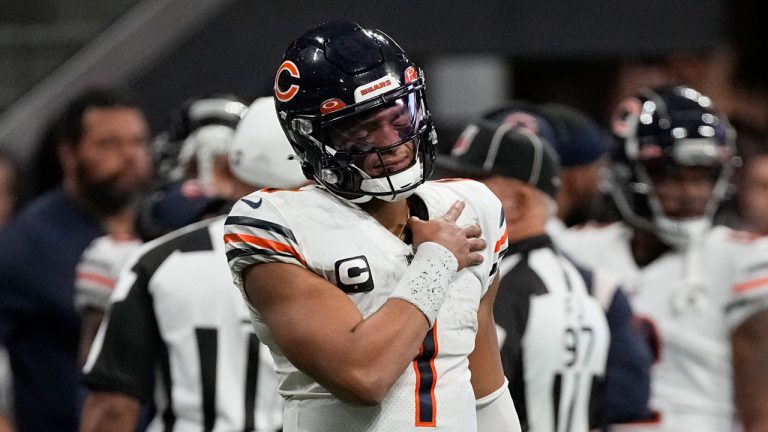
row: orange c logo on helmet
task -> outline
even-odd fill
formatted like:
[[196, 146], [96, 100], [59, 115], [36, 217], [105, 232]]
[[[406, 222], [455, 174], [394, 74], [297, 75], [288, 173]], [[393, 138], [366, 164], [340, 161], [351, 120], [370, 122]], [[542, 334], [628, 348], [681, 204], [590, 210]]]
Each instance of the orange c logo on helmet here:
[[298, 92], [299, 86], [295, 84], [291, 84], [286, 90], [282, 90], [279, 86], [278, 82], [280, 77], [283, 72], [287, 72], [292, 77], [297, 79], [300, 78], [300, 74], [296, 64], [289, 60], [287, 60], [282, 63], [278, 69], [275, 78], [274, 91], [277, 99], [282, 102], [289, 102]]

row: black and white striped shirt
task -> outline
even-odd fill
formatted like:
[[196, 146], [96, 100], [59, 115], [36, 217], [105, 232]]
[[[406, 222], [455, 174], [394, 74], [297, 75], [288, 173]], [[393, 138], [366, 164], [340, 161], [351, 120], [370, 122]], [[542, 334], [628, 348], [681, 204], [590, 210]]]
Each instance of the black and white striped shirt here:
[[542, 235], [511, 243], [506, 257], [502, 260], [499, 271], [501, 280], [493, 314], [499, 329], [502, 361], [523, 430], [539, 432], [588, 432], [594, 420], [599, 403], [600, 384], [605, 374], [610, 334], [603, 307], [590, 294], [583, 274], [566, 258], [557, 252], [548, 236]]
[[275, 431], [281, 427], [282, 415], [281, 401], [270, 355], [253, 333], [247, 308], [232, 281], [223, 250], [223, 217], [194, 224], [146, 244], [124, 269], [110, 301], [110, 307], [92, 348], [85, 369], [85, 382], [91, 390], [120, 392], [156, 405], [156, 415], [149, 426], [148, 431]]

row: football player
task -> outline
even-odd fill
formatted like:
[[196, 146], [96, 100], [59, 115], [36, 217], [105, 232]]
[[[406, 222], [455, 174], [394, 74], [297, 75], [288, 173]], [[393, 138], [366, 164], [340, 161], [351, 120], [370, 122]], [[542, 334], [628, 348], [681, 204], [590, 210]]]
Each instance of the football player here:
[[248, 302], [256, 332], [273, 353], [281, 381], [280, 391], [286, 401], [284, 431], [414, 431], [432, 427], [445, 431], [519, 431], [518, 421], [502, 370], [492, 313], [497, 286], [497, 263], [506, 248], [506, 231], [499, 201], [486, 187], [474, 181], [428, 182], [438, 145], [426, 101], [423, 74], [387, 34], [346, 22], [334, 22], [309, 30], [291, 43], [275, 76], [276, 113], [308, 179], [319, 184], [295, 190], [261, 190], [237, 202], [226, 222], [227, 255], [235, 280]]
[[219, 197], [222, 184], [227, 185], [230, 177], [227, 159], [235, 129], [248, 107], [232, 95], [190, 100], [184, 103], [181, 109], [173, 113], [168, 131], [161, 133], [151, 144], [159, 185], [141, 201], [137, 214], [134, 232], [117, 235], [105, 235], [94, 240], [83, 253], [75, 273], [75, 306], [82, 319], [80, 339], [80, 365], [84, 363], [94, 337], [103, 317], [110, 296], [115, 286], [118, 275], [129, 258], [145, 242], [199, 220], [205, 215], [221, 210], [227, 200]]
[[740, 416], [749, 431], [765, 430], [768, 408], [768, 370], [764, 367], [768, 338], [765, 331], [768, 312], [768, 242], [751, 235], [711, 225], [712, 216], [728, 191], [734, 152], [734, 135], [726, 119], [715, 110], [710, 99], [689, 86], [642, 88], [636, 95], [621, 102], [614, 113], [611, 127], [616, 139], [610, 170], [612, 197], [624, 220], [605, 226], [571, 230], [562, 237], [562, 245], [588, 264], [606, 269], [621, 278], [633, 296], [632, 302], [636, 313], [647, 317], [647, 327], [655, 332], [656, 363], [652, 372], [652, 407], [658, 412], [657, 421], [635, 426], [639, 430], [684, 431], [731, 431], [736, 415]]

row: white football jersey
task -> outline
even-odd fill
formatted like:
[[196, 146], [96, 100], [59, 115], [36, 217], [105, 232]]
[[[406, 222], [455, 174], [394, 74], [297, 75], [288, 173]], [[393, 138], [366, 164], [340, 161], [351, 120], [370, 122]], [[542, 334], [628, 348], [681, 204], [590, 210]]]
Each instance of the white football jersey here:
[[[272, 350], [281, 379], [280, 392], [286, 399], [284, 431], [342, 432], [347, 431], [411, 431], [433, 428], [437, 430], [463, 432], [476, 430], [475, 398], [471, 384], [467, 357], [474, 349], [479, 303], [495, 276], [498, 259], [506, 247], [506, 227], [498, 199], [482, 183], [466, 180], [426, 182], [417, 189], [411, 203], [419, 197], [429, 215], [418, 215], [423, 219], [440, 217], [460, 198], [468, 204], [456, 223], [463, 225], [478, 222], [488, 245], [482, 264], [457, 272], [436, 321], [410, 367], [406, 369], [379, 406], [367, 407], [342, 403], [311, 378], [295, 368], [282, 354], [256, 310], [251, 308], [253, 323], [260, 338]], [[239, 201], [231, 212], [226, 224], [227, 253], [236, 283], [242, 289], [242, 271], [250, 265], [267, 262], [281, 262], [302, 266], [323, 277], [349, 295], [364, 317], [372, 315], [387, 301], [413, 254], [412, 248], [382, 226], [370, 215], [355, 205], [334, 196], [318, 186], [309, 186], [296, 191], [259, 191]]]
[[94, 342], [84, 369], [86, 385], [91, 389], [124, 393], [155, 405], [156, 413], [147, 431], [277, 431], [281, 427], [282, 401], [278, 394], [273, 362], [266, 347], [260, 344], [251, 327], [248, 310], [232, 284], [230, 272], [225, 260], [222, 241], [224, 216], [194, 224], [145, 244], [127, 264], [110, 299], [108, 311]]
[[753, 313], [768, 308], [768, 241], [723, 227], [714, 227], [684, 252], [670, 250], [643, 268], [638, 268], [631, 253], [631, 229], [621, 222], [600, 227], [590, 226], [570, 230], [561, 237], [560, 245], [576, 259], [588, 265], [610, 271], [621, 279], [632, 296], [632, 305], [637, 315], [650, 321], [658, 336], [658, 359], [652, 371], [652, 406], [660, 415], [658, 422], [638, 425], [636, 430], [723, 432], [731, 430], [735, 413], [732, 398], [732, 367], [729, 335], [731, 331]]
[[111, 294], [114, 289], [121, 270], [129, 259], [141, 246], [142, 242], [138, 239], [126, 240], [116, 240], [108, 235], [94, 239], [83, 253], [76, 268], [75, 291], [75, 306], [78, 311], [82, 311], [86, 308], [92, 308], [103, 311], [106, 309]]

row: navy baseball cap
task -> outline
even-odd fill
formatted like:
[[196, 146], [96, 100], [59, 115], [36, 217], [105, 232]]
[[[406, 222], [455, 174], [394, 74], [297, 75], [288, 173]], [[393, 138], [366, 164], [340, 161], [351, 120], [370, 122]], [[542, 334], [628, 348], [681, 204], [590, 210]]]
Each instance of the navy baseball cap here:
[[588, 165], [604, 157], [608, 153], [610, 139], [608, 134], [602, 129], [586, 114], [576, 109], [566, 105], [554, 103], [536, 104], [520, 100], [513, 100], [484, 114], [482, 118], [501, 123], [519, 123], [525, 120], [526, 114], [534, 119], [539, 129], [537, 134], [548, 140], [558, 154], [560, 161], [560, 165], [564, 168]]
[[438, 168], [444, 173], [455, 176], [481, 179], [496, 175], [513, 178], [531, 185], [554, 198], [559, 188], [559, 164], [558, 157], [548, 140], [528, 127], [510, 123], [502, 123], [481, 119], [467, 126], [457, 140], [449, 156], [440, 154], [437, 159]]

